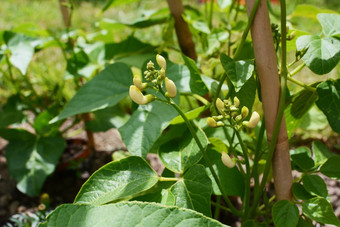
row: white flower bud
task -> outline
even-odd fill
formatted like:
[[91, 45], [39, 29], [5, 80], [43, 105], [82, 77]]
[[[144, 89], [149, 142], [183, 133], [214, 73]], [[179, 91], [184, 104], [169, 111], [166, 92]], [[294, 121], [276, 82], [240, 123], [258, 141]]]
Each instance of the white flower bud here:
[[146, 83], [142, 83], [142, 81], [140, 77], [136, 75], [135, 75], [133, 79], [133, 84], [141, 91], [147, 88], [148, 84]]
[[243, 119], [247, 117], [249, 113], [249, 109], [245, 106], [243, 106], [241, 110], [241, 114]]
[[252, 114], [247, 126], [247, 127], [251, 128], [255, 128], [258, 123], [259, 123], [260, 120], [260, 116], [255, 110]]
[[175, 97], [177, 93], [177, 89], [175, 83], [171, 80], [166, 77], [165, 79], [165, 83], [166, 89], [167, 90], [166, 94], [168, 97], [173, 98]]
[[165, 78], [165, 69], [163, 68], [161, 68], [159, 72], [158, 80], [163, 81]]
[[224, 165], [228, 167], [229, 168], [233, 168], [235, 165], [236, 164], [230, 157], [227, 153], [228, 152], [224, 152], [223, 150], [221, 158]]
[[148, 95], [144, 96], [140, 90], [134, 85], [131, 85], [129, 90], [129, 94], [132, 100], [136, 103], [140, 105], [144, 105], [149, 103], [155, 100], [155, 99], [154, 95]]
[[235, 95], [234, 100], [234, 105], [235, 107], [239, 107], [240, 103], [240, 101]]
[[208, 117], [207, 122], [208, 126], [212, 127], [214, 127], [212, 128], [217, 127], [217, 122], [215, 121], [216, 120], [211, 117]]
[[221, 114], [223, 114], [224, 108], [224, 102], [219, 98], [217, 98], [216, 101], [216, 106], [218, 110]]
[[164, 69], [165, 71], [166, 69], [166, 61], [164, 57], [158, 54], [156, 56], [157, 65], [158, 63], [159, 67]]

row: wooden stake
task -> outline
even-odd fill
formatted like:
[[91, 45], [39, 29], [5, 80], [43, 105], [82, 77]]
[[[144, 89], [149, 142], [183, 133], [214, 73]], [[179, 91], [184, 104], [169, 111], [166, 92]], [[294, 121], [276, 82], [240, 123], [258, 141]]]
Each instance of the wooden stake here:
[[[266, 0], [261, 0], [259, 7], [255, 16], [251, 31], [252, 38], [253, 42], [257, 74], [259, 77], [261, 85], [261, 94], [264, 111], [265, 122], [268, 141], [270, 143], [273, 131], [279, 103], [280, 89], [280, 84], [277, 63], [268, 11]], [[292, 179], [290, 158], [289, 151], [289, 144], [284, 115], [283, 117], [276, 147], [273, 159], [273, 170], [276, 198], [279, 200], [290, 200], [292, 197]], [[248, 14], [249, 15], [254, 4], [255, 0], [248, 0], [246, 3]]]
[[168, 5], [175, 22], [175, 28], [178, 41], [178, 42], [183, 53], [187, 56], [196, 61], [197, 59], [197, 54], [195, 49], [195, 45], [192, 39], [192, 37], [188, 24], [183, 20], [182, 15], [184, 12], [184, 8], [182, 2], [182, 0], [167, 0]]

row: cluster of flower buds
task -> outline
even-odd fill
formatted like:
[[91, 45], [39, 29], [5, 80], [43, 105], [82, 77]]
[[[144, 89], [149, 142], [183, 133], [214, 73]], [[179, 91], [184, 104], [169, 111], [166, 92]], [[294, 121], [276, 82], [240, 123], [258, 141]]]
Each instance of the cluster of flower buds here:
[[249, 109], [245, 106], [242, 107], [241, 110], [239, 109], [240, 103], [239, 99], [236, 97], [234, 97], [233, 104], [230, 99], [221, 101], [223, 100], [217, 98], [216, 102], [216, 106], [220, 115], [216, 116], [210, 117], [207, 119], [207, 123], [210, 127], [214, 127], [225, 126], [224, 120], [229, 120], [231, 126], [236, 127], [234, 128], [239, 129], [243, 126], [245, 126], [249, 128], [255, 128], [258, 123], [260, 119], [259, 115], [255, 110], [252, 114], [249, 121], [245, 121], [244, 119], [248, 116], [249, 112]]
[[171, 80], [165, 76], [166, 70], [166, 61], [164, 57], [158, 54], [156, 57], [157, 64], [158, 64], [161, 70], [156, 70], [152, 61], [147, 62], [147, 69], [144, 73], [145, 78], [148, 83], [143, 83], [139, 76], [134, 76], [133, 81], [133, 85], [130, 86], [129, 95], [133, 101], [140, 105], [144, 105], [150, 103], [156, 99], [155, 95], [143, 95], [142, 91], [148, 88], [152, 88], [158, 91], [162, 89], [163, 81], [165, 82], [166, 91], [165, 95], [170, 98], [174, 98], [177, 94], [177, 89], [175, 83]]

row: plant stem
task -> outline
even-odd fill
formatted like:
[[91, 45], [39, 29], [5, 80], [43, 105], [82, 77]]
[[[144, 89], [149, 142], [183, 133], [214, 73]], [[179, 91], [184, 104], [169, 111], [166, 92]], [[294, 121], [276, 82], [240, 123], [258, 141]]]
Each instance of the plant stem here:
[[195, 99], [199, 101], [205, 105], [208, 105], [209, 103], [210, 102], [203, 97], [199, 95], [189, 92], [182, 92], [179, 94], [186, 96], [191, 96], [195, 98]]
[[212, 23], [213, 13], [214, 1], [212, 0], [210, 2], [210, 8], [209, 17], [208, 24], [210, 30], [212, 27]]
[[16, 84], [18, 84], [15, 81], [12, 70], [12, 66], [9, 60], [9, 58], [7, 54], [5, 57], [8, 68], [8, 72], [9, 72], [10, 79], [14, 87], [17, 94], [19, 93], [19, 89]]
[[215, 206], [217, 210], [217, 208], [219, 208], [228, 212], [231, 212], [232, 213], [231, 209], [230, 209], [227, 207], [221, 205], [221, 204], [211, 201], [211, 204]]
[[287, 80], [288, 80], [306, 89], [307, 90], [314, 92], [316, 92], [316, 88], [309, 86], [303, 83], [302, 82], [295, 79], [290, 76], [287, 76]]
[[247, 217], [248, 213], [249, 206], [250, 200], [250, 176], [251, 172], [250, 167], [248, 153], [247, 149], [244, 144], [242, 140], [241, 136], [238, 130], [234, 129], [235, 132], [241, 146], [243, 153], [245, 161], [246, 169], [245, 189], [245, 193], [243, 202], [242, 206], [243, 205], [244, 216]]
[[[203, 157], [207, 164], [219, 188], [225, 201], [230, 208], [233, 214], [234, 214], [240, 217], [243, 216], [241, 212], [235, 208], [229, 199], [214, 169], [213, 168], [212, 164], [209, 159], [205, 149], [201, 143], [192, 124], [188, 119], [185, 114], [182, 110], [174, 101], [170, 100], [170, 103], [182, 117], [184, 120], [189, 130], [196, 142], [198, 146], [202, 153]], [[161, 90], [160, 90], [163, 94], [165, 92]]]
[[168, 181], [177, 181], [180, 179], [178, 178], [164, 177], [159, 177], [159, 181], [165, 182]]
[[[215, 207], [216, 206], [214, 214], [214, 219], [218, 220], [219, 218], [221, 205], [220, 204], [221, 200], [221, 196], [216, 196], [216, 201], [215, 205], [216, 203]], [[212, 200], [211, 202], [213, 202]]]
[[306, 65], [304, 62], [303, 64], [302, 64], [297, 67], [291, 72], [288, 74], [292, 77], [293, 76], [303, 69]]
[[249, 16], [247, 26], [242, 35], [242, 37], [239, 45], [237, 49], [233, 59], [236, 60], [237, 60], [239, 56], [244, 45], [244, 43], [247, 37], [251, 26], [252, 26], [254, 18], [260, 2], [260, 0], [256, 0], [253, 8]]

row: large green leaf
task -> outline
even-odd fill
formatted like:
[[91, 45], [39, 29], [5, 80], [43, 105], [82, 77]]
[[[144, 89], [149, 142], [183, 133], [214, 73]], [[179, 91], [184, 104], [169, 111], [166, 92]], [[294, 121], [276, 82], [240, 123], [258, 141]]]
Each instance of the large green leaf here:
[[40, 226], [63, 226], [82, 227], [105, 226], [122, 226], [126, 227], [145, 226], [164, 226], [179, 227], [196, 226], [219, 227], [226, 226], [219, 222], [192, 210], [175, 207], [166, 207], [166, 206], [154, 203], [132, 202], [123, 202], [115, 204], [109, 204], [101, 206], [70, 204], [61, 205], [52, 213], [48, 216], [47, 221]]
[[10, 51], [11, 55], [9, 59], [12, 65], [13, 65], [18, 68], [23, 75], [25, 75], [27, 70], [27, 68], [34, 54], [34, 49], [35, 45], [30, 41], [34, 40], [33, 38], [26, 36], [22, 34], [18, 34], [12, 33], [6, 43]]
[[221, 54], [221, 62], [224, 69], [227, 73], [228, 76], [235, 88], [235, 91], [238, 92], [242, 87], [251, 77], [254, 71], [254, 66], [252, 61], [248, 60], [235, 61], [231, 58], [225, 54]]
[[320, 196], [326, 198], [328, 198], [328, 195], [327, 186], [321, 177], [317, 175], [305, 175], [302, 179], [303, 185], [306, 190], [313, 195]]
[[135, 194], [146, 190], [154, 186], [158, 181], [158, 175], [143, 158], [135, 156], [129, 156], [129, 157], [116, 161], [108, 163], [95, 172], [84, 184], [75, 199], [75, 203], [83, 203], [95, 205], [100, 205], [125, 197], [135, 195]]
[[330, 157], [322, 166], [321, 165], [320, 172], [329, 177], [333, 177], [337, 179], [340, 179], [340, 156], [332, 156], [334, 157]]
[[90, 112], [112, 106], [116, 105], [120, 100], [124, 98], [128, 95], [129, 87], [132, 83], [133, 77], [132, 73], [129, 67], [122, 63], [115, 63], [108, 66], [90, 81], [80, 88], [74, 97], [68, 102], [63, 110], [57, 117], [51, 121], [54, 122], [77, 114]]
[[315, 196], [313, 196], [306, 190], [302, 184], [296, 182], [294, 183], [293, 184], [293, 193], [296, 199], [305, 200], [307, 200], [312, 198]]
[[301, 51], [305, 49], [306, 52], [302, 58], [308, 67], [315, 73], [321, 75], [328, 73], [337, 65], [340, 59], [340, 41], [334, 38], [330, 37], [321, 38], [318, 36], [306, 35], [298, 38], [296, 41], [297, 50]]
[[340, 34], [340, 25], [339, 23], [340, 19], [340, 15], [338, 14], [334, 14], [322, 13], [317, 15], [317, 18], [322, 26], [324, 34], [327, 36], [335, 36]]
[[161, 134], [164, 129], [168, 126], [173, 118], [177, 116], [177, 112], [169, 105], [165, 103], [155, 101], [148, 105], [140, 106], [133, 114], [126, 124], [119, 128], [120, 133], [123, 141], [127, 147], [128, 151], [133, 155], [145, 157], [152, 147], [155, 142]]
[[210, 91], [202, 80], [200, 71], [197, 66], [196, 67], [195, 61], [184, 55], [182, 55], [183, 60], [184, 58], [185, 63], [188, 68], [190, 72], [190, 87], [192, 92], [197, 94], [199, 95], [203, 95]]
[[[226, 167], [222, 162], [221, 157], [221, 153], [220, 153], [213, 149], [208, 149], [207, 152], [209, 159], [212, 164], [215, 171], [218, 176], [226, 194], [231, 196], [235, 195], [239, 196], [243, 196], [245, 187], [243, 178], [237, 167], [231, 168]], [[221, 193], [213, 176], [209, 168], [204, 160], [202, 159], [201, 163], [203, 163], [206, 167], [206, 171], [212, 182], [213, 189], [213, 193], [216, 195], [221, 195]]]
[[[257, 88], [256, 83], [256, 81], [254, 77], [251, 77], [242, 87], [235, 95], [236, 96], [239, 98], [240, 102], [240, 106], [246, 106], [249, 110], [250, 114], [251, 113], [253, 104], [254, 104], [256, 93]], [[248, 118], [250, 118], [251, 114], [250, 115], [249, 113]]]
[[40, 191], [47, 176], [53, 172], [62, 152], [66, 145], [64, 140], [61, 136], [49, 137], [38, 137], [25, 131], [14, 129], [2, 129], [0, 132], [1, 137], [9, 140], [9, 144], [6, 148], [6, 155], [9, 171], [12, 177], [18, 182], [17, 187], [20, 191], [29, 195], [30, 196], [35, 196], [39, 195]]
[[301, 172], [307, 172], [313, 168], [314, 166], [314, 161], [311, 157], [311, 152], [309, 148], [307, 147], [300, 147], [293, 150], [290, 150], [290, 154], [292, 162], [292, 168], [295, 169], [296, 169]]
[[171, 191], [176, 199], [176, 206], [186, 208], [192, 209], [204, 214], [205, 215], [210, 217], [211, 215], [210, 198], [212, 191], [211, 181], [207, 175], [205, 169], [202, 165], [195, 165], [188, 170], [184, 175], [183, 178], [171, 187]]
[[20, 101], [20, 100], [19, 96], [15, 95], [10, 97], [9, 97], [6, 103], [2, 108], [2, 110], [0, 110], [0, 128], [5, 127], [14, 123], [19, 123], [24, 119], [23, 106]]
[[319, 96], [319, 98], [316, 102], [316, 103], [318, 107], [326, 116], [331, 127], [335, 132], [340, 133], [340, 79], [336, 80], [328, 80], [322, 83], [317, 86], [317, 92]]
[[273, 220], [276, 227], [296, 227], [297, 224], [299, 220], [299, 210], [297, 206], [291, 202], [286, 200], [281, 200], [274, 204], [273, 208], [272, 209]]
[[312, 142], [312, 147], [313, 155], [314, 159], [317, 164], [322, 164], [326, 162], [328, 158], [329, 158], [336, 155], [330, 151], [322, 142], [316, 140]]
[[332, 224], [338, 226], [340, 226], [340, 222], [338, 218], [335, 215], [333, 211], [332, 205], [324, 198], [320, 197], [315, 197], [305, 202], [302, 206], [302, 210], [305, 215], [310, 218], [320, 223], [325, 224]]
[[[201, 159], [202, 153], [195, 140], [192, 136], [188, 130], [184, 135], [184, 136], [176, 140], [172, 140], [167, 143], [163, 144], [158, 151], [158, 154], [162, 162], [166, 167], [174, 172], [179, 173], [183, 173], [187, 169], [194, 165]], [[201, 130], [197, 130], [196, 133], [204, 148], [206, 147], [208, 143], [207, 139], [205, 135]]]

